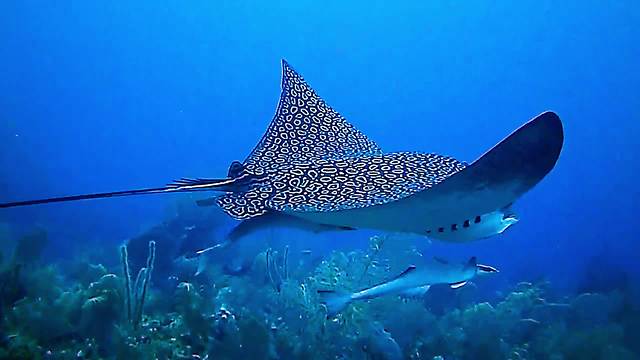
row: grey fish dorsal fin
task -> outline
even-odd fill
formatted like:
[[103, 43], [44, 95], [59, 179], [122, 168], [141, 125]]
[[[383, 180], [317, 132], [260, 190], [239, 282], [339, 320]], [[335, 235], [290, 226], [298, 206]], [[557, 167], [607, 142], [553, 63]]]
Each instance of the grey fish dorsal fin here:
[[474, 256], [470, 258], [465, 265], [465, 268], [477, 268], [477, 258]]
[[498, 269], [492, 266], [481, 264], [476, 264], [478, 273], [484, 274], [493, 273], [498, 273], [499, 271]]
[[416, 266], [415, 265], [411, 265], [401, 273], [388, 281], [391, 281], [396, 280], [401, 278], [407, 275], [416, 270]]
[[260, 174], [269, 169], [275, 169], [287, 164], [304, 163], [315, 160], [381, 154], [381, 150], [376, 143], [372, 141], [359, 131], [342, 116], [325, 102], [286, 61], [282, 60], [282, 79], [280, 100], [275, 114], [266, 132], [251, 153], [244, 162], [245, 169], [251, 173]]

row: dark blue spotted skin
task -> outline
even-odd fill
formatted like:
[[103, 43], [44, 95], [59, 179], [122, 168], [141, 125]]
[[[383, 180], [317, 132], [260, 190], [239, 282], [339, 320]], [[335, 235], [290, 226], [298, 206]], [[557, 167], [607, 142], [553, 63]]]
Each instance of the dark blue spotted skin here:
[[434, 154], [402, 152], [381, 155], [333, 160], [320, 160], [281, 169], [271, 180], [272, 196], [268, 204], [270, 208], [281, 211], [334, 211], [358, 208], [382, 204], [401, 199], [431, 187], [464, 168], [463, 164], [454, 159]]
[[287, 211], [333, 211], [366, 207], [395, 201], [431, 187], [464, 168], [464, 164], [452, 158], [440, 155], [409, 152], [383, 153], [380, 148], [323, 101], [308, 84], [284, 61], [281, 98], [275, 115], [268, 129], [256, 147], [242, 165], [244, 172], [266, 180], [240, 192], [226, 194], [217, 199], [218, 205], [231, 216], [238, 219], [245, 219], [261, 215], [270, 210]]
[[372, 141], [359, 131], [321, 98], [316, 93], [293, 68], [283, 61], [283, 75], [281, 97], [274, 118], [262, 138], [244, 163], [245, 170], [258, 175], [265, 171], [276, 170], [285, 165], [308, 163], [312, 161], [331, 158], [335, 159], [368, 155], [377, 155], [382, 154], [382, 150]]

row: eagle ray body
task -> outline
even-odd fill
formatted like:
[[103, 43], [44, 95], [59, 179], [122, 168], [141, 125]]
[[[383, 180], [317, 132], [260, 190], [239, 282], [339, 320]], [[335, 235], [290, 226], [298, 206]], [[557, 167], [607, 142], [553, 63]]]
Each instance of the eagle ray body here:
[[[552, 112], [545, 112], [524, 125], [469, 166], [453, 158], [436, 154], [409, 152], [385, 152], [333, 109], [283, 59], [282, 64], [282, 91], [275, 115], [264, 135], [243, 163], [233, 162], [225, 179], [180, 179], [164, 187], [62, 197], [0, 204], [0, 208], [55, 202], [108, 197], [176, 192], [219, 191], [224, 195], [199, 201], [200, 206], [216, 204], [231, 217], [244, 220], [270, 213], [283, 213], [321, 224], [352, 228], [366, 228], [423, 234], [446, 240], [472, 240], [483, 235], [468, 229], [477, 229], [484, 218], [504, 214], [506, 220], [509, 206], [523, 194], [534, 186], [554, 167], [562, 147], [563, 137], [561, 120]], [[498, 220], [497, 227], [503, 230], [506, 226]]]
[[232, 192], [218, 198], [218, 205], [231, 216], [241, 220], [261, 215], [268, 211], [305, 212], [330, 212], [342, 210], [363, 208], [395, 201], [429, 188], [464, 168], [464, 164], [452, 158], [435, 154], [408, 152], [384, 153], [378, 145], [369, 139], [326, 103], [284, 60], [281, 97], [275, 115], [264, 136], [243, 164], [243, 172], [254, 176], [265, 176], [268, 180], [245, 192]]
[[[553, 112], [545, 112], [524, 125], [469, 166], [452, 158], [436, 154], [409, 152], [384, 153], [375, 143], [365, 137], [334, 110], [329, 107], [287, 63], [283, 61], [283, 81], [280, 103], [268, 131], [244, 164], [246, 171], [268, 176], [269, 181], [245, 193], [231, 193], [218, 198], [219, 206], [235, 219], [246, 219], [270, 211], [278, 211], [314, 222], [337, 226], [415, 233], [452, 241], [467, 241], [500, 233], [509, 226], [499, 223], [483, 235], [476, 231], [487, 218], [495, 217], [541, 180], [556, 164], [563, 142], [562, 124]], [[304, 155], [294, 156], [300, 149], [300, 141], [312, 146], [314, 140], [321, 140], [315, 146], [304, 148]], [[333, 146], [337, 134], [345, 134], [341, 147]], [[315, 136], [291, 142], [298, 134]], [[302, 124], [309, 124], [301, 134], [295, 130]]]
[[473, 240], [465, 236], [465, 232], [472, 229], [497, 210], [507, 207], [539, 182], [554, 166], [562, 146], [562, 128], [559, 118], [551, 112], [546, 112], [535, 118], [517, 130], [465, 169], [457, 172], [427, 191], [420, 191], [396, 201], [360, 209], [348, 209], [332, 212], [286, 212], [290, 214], [321, 223], [359, 228], [372, 228], [390, 231], [417, 233], [444, 239]]

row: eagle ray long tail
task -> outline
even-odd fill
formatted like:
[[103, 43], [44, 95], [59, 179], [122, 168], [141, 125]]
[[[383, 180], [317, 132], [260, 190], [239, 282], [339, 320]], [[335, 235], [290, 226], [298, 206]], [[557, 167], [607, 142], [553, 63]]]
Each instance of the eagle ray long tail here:
[[237, 179], [224, 178], [226, 179], [198, 179], [194, 180], [188, 179], [182, 179], [163, 187], [139, 189], [109, 192], [76, 195], [38, 199], [14, 202], [0, 203], [0, 208], [7, 208], [32, 205], [52, 203], [104, 198], [128, 196], [153, 194], [204, 191], [210, 190], [219, 191], [226, 191], [233, 186]]

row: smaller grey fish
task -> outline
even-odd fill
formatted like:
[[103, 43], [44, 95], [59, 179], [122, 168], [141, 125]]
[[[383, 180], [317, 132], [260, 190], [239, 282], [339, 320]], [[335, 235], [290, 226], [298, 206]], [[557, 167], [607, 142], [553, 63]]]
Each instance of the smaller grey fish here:
[[[228, 233], [223, 241], [208, 247], [186, 253], [174, 260], [174, 264], [182, 269], [194, 269], [189, 275], [197, 276], [206, 271], [209, 265], [210, 258], [212, 253], [226, 248], [231, 246], [237, 241], [247, 236], [254, 234], [259, 231], [272, 228], [277, 228], [298, 230], [319, 233], [334, 231], [350, 231], [355, 229], [339, 226], [319, 224], [279, 212], [270, 212], [261, 216], [243, 220]], [[222, 269], [228, 274], [235, 275], [240, 275], [249, 270], [247, 263], [240, 260], [236, 260], [231, 264]], [[308, 249], [300, 251], [304, 255], [311, 255], [312, 251]], [[190, 231], [196, 227], [190, 226], [184, 229]]]
[[244, 237], [261, 230], [273, 228], [280, 228], [294, 230], [300, 230], [315, 233], [320, 233], [334, 231], [348, 231], [356, 229], [343, 226], [329, 225], [325, 225], [306, 220], [301, 218], [286, 214], [282, 212], [272, 211], [260, 216], [244, 220], [237, 225], [226, 235], [226, 240], [230, 242], [234, 242]]
[[496, 268], [486, 265], [477, 264], [476, 257], [472, 257], [465, 263], [452, 264], [444, 260], [436, 258], [419, 269], [412, 265], [399, 275], [394, 278], [372, 287], [351, 293], [327, 290], [318, 290], [324, 304], [327, 308], [327, 317], [334, 316], [348, 306], [352, 301], [371, 299], [387, 295], [417, 296], [426, 293], [431, 285], [438, 284], [448, 284], [454, 289], [465, 285], [467, 281], [478, 275], [499, 272]]

